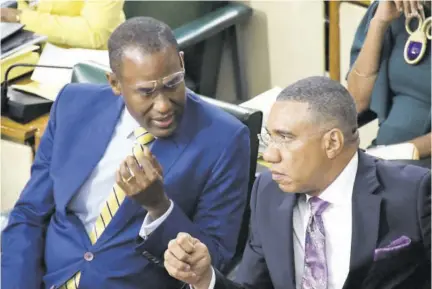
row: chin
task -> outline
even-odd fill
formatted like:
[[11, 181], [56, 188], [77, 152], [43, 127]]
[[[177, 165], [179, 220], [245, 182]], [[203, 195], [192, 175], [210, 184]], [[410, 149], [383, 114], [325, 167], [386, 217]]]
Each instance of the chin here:
[[286, 183], [282, 183], [277, 185], [279, 186], [279, 187], [283, 192], [288, 193], [294, 193], [298, 192], [298, 187], [297, 189], [295, 185], [291, 183], [287, 184]]
[[154, 132], [151, 132], [155, 137], [160, 138], [165, 138], [169, 137], [174, 134], [175, 131], [177, 127], [177, 123], [173, 123], [170, 127], [166, 128], [155, 128], [151, 130]]

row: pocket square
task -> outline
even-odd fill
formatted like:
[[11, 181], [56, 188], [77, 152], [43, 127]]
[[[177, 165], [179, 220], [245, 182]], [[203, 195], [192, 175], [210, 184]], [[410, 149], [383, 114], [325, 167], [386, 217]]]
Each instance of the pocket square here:
[[391, 242], [388, 246], [380, 248], [375, 249], [374, 254], [374, 261], [377, 261], [385, 258], [390, 255], [394, 254], [394, 253], [399, 251], [404, 248], [408, 247], [411, 243], [411, 239], [406, 236], [402, 236], [397, 239]]

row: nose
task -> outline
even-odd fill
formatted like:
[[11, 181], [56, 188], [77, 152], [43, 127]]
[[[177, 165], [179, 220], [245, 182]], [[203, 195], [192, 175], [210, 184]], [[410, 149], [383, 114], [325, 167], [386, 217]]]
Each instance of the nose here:
[[160, 91], [156, 97], [155, 97], [153, 101], [154, 103], [154, 109], [158, 111], [161, 115], [164, 115], [170, 113], [172, 110], [172, 103], [170, 99], [162, 93]]
[[263, 154], [263, 157], [264, 161], [265, 161], [272, 164], [281, 162], [281, 158], [279, 150], [271, 144], [269, 144], [265, 150]]

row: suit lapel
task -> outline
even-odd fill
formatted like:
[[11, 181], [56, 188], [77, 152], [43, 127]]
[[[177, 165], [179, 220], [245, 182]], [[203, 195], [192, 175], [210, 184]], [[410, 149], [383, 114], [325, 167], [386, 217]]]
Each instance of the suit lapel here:
[[71, 154], [74, 155], [73, 164], [78, 164], [79, 168], [70, 173], [71, 170], [64, 170], [65, 174], [62, 178], [62, 185], [63, 195], [65, 196], [64, 207], [69, 203], [72, 197], [89, 176], [102, 157], [109, 143], [124, 105], [123, 99], [111, 93], [113, 92], [104, 89], [101, 93], [104, 94], [105, 101], [95, 104], [94, 109], [97, 113], [97, 115], [83, 121], [80, 130], [75, 139]]
[[344, 288], [359, 288], [367, 273], [373, 258], [374, 250], [376, 246], [379, 230], [380, 213], [381, 203], [381, 196], [376, 194], [379, 184], [376, 174], [376, 168], [375, 159], [367, 155], [359, 150], [359, 161], [358, 170], [354, 186], [352, 201], [352, 237], [351, 246], [350, 269]]
[[282, 193], [283, 198], [284, 199], [280, 200], [280, 205], [277, 210], [277, 219], [279, 224], [273, 227], [279, 229], [280, 238], [274, 238], [283, 243], [280, 250], [277, 250], [280, 259], [283, 262], [281, 268], [284, 272], [283, 276], [286, 278], [283, 283], [287, 285], [286, 289], [287, 288], [295, 288], [294, 252], [293, 235], [293, 210], [297, 200], [297, 195], [293, 194]]

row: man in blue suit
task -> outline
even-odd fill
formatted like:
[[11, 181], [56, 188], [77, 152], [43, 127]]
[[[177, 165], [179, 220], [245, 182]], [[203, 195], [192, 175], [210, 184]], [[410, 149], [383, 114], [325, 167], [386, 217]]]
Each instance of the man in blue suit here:
[[358, 150], [358, 137], [356, 108], [353, 99], [342, 85], [325, 77], [310, 77], [293, 84], [282, 91], [272, 108], [267, 124], [268, 135], [262, 137], [268, 146], [264, 154], [265, 159], [271, 163], [270, 171], [260, 175], [255, 182], [251, 200], [251, 233], [236, 278], [237, 284], [227, 279], [210, 265], [211, 258], [205, 245], [188, 234], [180, 234], [176, 240], [171, 242], [165, 255], [165, 266], [171, 275], [190, 284], [196, 289], [385, 289], [431, 288], [431, 174], [429, 170], [414, 166], [397, 164], [377, 159]]
[[110, 86], [82, 84], [67, 85], [59, 94], [52, 108], [49, 122], [34, 161], [31, 178], [10, 215], [8, 225], [2, 236], [2, 289], [76, 288], [85, 289], [180, 288], [182, 284], [169, 276], [163, 267], [163, 255], [169, 241], [180, 232], [188, 232], [204, 241], [211, 252], [214, 267], [219, 269], [229, 262], [234, 253], [247, 194], [249, 165], [249, 131], [237, 119], [217, 108], [205, 103], [192, 92], [185, 89], [183, 53], [178, 51], [175, 36], [167, 25], [151, 18], [139, 17], [125, 22], [114, 31], [109, 41], [109, 54], [112, 73], [108, 75]]

